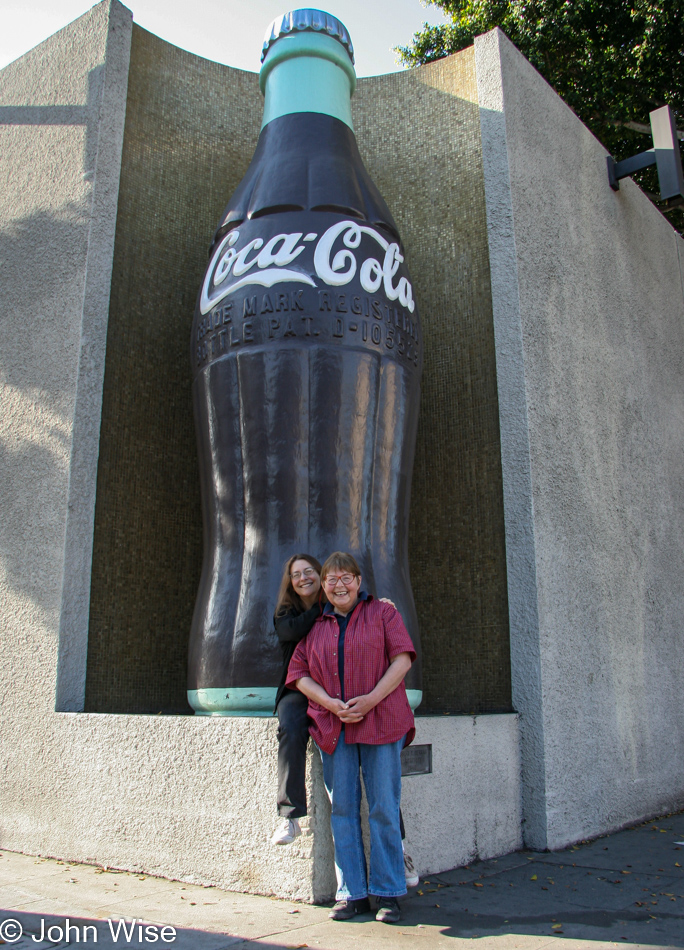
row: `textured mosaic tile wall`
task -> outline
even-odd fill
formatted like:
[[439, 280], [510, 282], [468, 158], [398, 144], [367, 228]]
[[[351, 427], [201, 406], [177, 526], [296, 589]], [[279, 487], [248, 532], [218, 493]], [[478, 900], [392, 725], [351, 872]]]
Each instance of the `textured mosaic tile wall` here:
[[109, 321], [97, 494], [85, 709], [104, 712], [191, 712], [186, 702], [187, 642], [201, 566], [202, 532], [197, 461], [191, 398], [190, 331], [197, 290], [206, 264], [209, 243], [229, 195], [244, 175], [258, 136], [263, 102], [255, 75], [221, 66], [184, 52], [134, 25]]
[[413, 480], [409, 556], [424, 653], [424, 702], [420, 712], [486, 712], [510, 710], [510, 668], [502, 484], [495, 363], [485, 205], [474, 52], [472, 48], [428, 67], [362, 81], [354, 98], [354, 121], [364, 161], [394, 214], [405, 244], [421, 315], [425, 349], [420, 422]]
[[[86, 698], [86, 709], [101, 712], [189, 712], [185, 699], [187, 641], [201, 563], [202, 538], [197, 464], [190, 392], [189, 337], [192, 314], [210, 237], [226, 201], [244, 174], [258, 135], [262, 106], [256, 76], [193, 57], [134, 26], [108, 338], [97, 496]], [[412, 576], [424, 647], [424, 712], [449, 713], [510, 710], [510, 678], [503, 517], [496, 389], [483, 186], [473, 54], [466, 52], [418, 71], [360, 81], [354, 101], [354, 118], [361, 151], [402, 232], [421, 309], [425, 342], [422, 411], [414, 479], [410, 543]]]

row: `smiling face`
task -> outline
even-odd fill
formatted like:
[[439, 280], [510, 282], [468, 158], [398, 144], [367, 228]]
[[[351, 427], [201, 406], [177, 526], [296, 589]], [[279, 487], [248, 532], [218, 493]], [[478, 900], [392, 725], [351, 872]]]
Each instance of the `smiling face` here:
[[290, 578], [292, 587], [307, 607], [311, 607], [316, 600], [321, 586], [321, 580], [315, 568], [307, 561], [303, 559], [297, 559], [292, 564], [290, 568]]
[[328, 599], [338, 613], [345, 615], [349, 613], [357, 603], [359, 590], [361, 585], [361, 576], [353, 574], [349, 571], [339, 569], [333, 570], [324, 578], [324, 588]]

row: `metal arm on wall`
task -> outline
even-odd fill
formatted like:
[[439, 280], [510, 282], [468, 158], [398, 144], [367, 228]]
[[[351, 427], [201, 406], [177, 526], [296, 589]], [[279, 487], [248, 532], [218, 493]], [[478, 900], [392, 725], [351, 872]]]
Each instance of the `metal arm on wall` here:
[[667, 201], [670, 208], [684, 203], [684, 178], [678, 138], [673, 113], [668, 105], [650, 113], [649, 116], [654, 144], [653, 148], [617, 163], [611, 156], [607, 156], [608, 175], [610, 186], [614, 191], [618, 191], [620, 179], [630, 176], [654, 164], [657, 166], [661, 200]]

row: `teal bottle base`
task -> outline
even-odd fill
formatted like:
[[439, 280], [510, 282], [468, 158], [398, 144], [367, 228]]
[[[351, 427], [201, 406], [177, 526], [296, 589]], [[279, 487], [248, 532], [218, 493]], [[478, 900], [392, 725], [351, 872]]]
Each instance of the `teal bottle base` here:
[[194, 690], [187, 690], [188, 702], [197, 715], [216, 716], [251, 717], [266, 717], [273, 716], [277, 688], [262, 687], [254, 688], [236, 688], [226, 687]]
[[[272, 717], [273, 713], [277, 689], [265, 687], [251, 688], [224, 688], [187, 690], [188, 701], [196, 715], [238, 717]], [[422, 691], [408, 689], [407, 696], [412, 710], [416, 709], [422, 700]]]

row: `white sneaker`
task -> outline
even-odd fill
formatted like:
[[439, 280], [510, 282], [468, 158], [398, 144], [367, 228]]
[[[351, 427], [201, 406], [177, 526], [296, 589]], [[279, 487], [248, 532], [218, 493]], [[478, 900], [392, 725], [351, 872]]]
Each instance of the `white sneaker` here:
[[301, 830], [298, 819], [283, 819], [276, 829], [271, 839], [271, 844], [276, 845], [284, 845], [292, 843], [297, 836], [301, 835]]
[[[418, 886], [419, 882], [419, 877], [415, 870], [413, 862], [410, 856], [404, 850], [404, 864], [406, 885], [408, 889]], [[403, 848], [403, 842], [402, 844], [402, 850]]]

